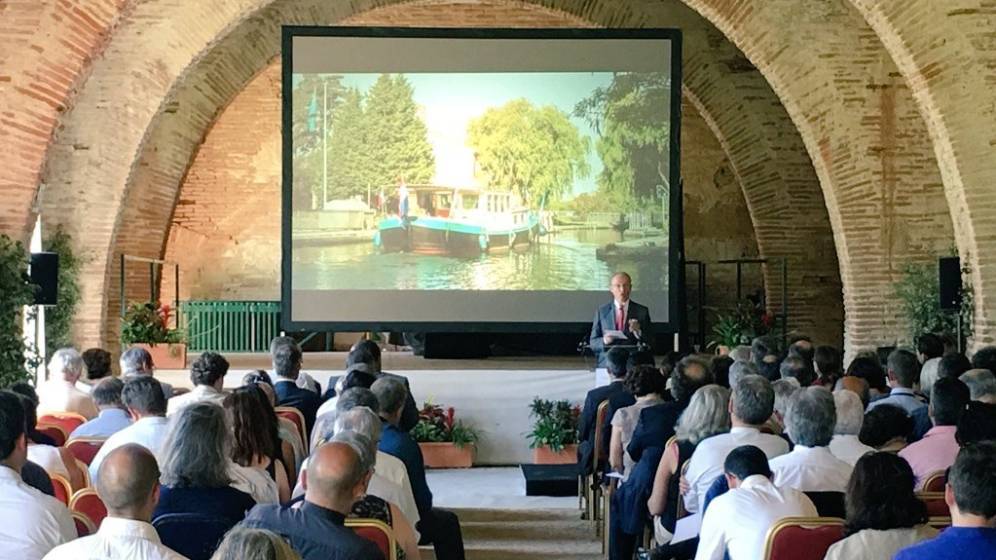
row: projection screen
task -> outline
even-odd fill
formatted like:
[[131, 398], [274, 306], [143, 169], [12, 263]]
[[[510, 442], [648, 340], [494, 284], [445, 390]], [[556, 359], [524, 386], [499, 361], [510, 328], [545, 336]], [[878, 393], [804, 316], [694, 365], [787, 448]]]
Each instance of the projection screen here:
[[681, 233], [681, 195], [679, 174], [680, 78], [680, 33], [675, 30], [542, 30], [348, 28], [283, 27], [283, 136], [282, 297], [286, 329], [468, 331], [570, 331], [590, 325], [595, 307], [609, 300], [608, 287], [613, 272], [626, 271], [633, 279], [633, 300], [648, 306], [658, 333], [676, 329]]

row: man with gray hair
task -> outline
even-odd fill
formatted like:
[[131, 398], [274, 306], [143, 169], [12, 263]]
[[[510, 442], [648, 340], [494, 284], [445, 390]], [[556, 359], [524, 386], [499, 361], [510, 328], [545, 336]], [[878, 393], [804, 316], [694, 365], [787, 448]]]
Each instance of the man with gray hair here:
[[[141, 376], [147, 376], [152, 377], [154, 374], [154, 364], [151, 354], [143, 348], [137, 347], [133, 347], [123, 352], [119, 360], [119, 365], [122, 376], [125, 380], [132, 377]], [[167, 401], [175, 394], [171, 384], [159, 381], [164, 397]]]
[[124, 383], [117, 377], [107, 377], [99, 380], [92, 390], [91, 396], [99, 411], [98, 416], [79, 426], [70, 434], [70, 438], [79, 437], [99, 437], [106, 438], [131, 425], [131, 418], [122, 401], [122, 394]]
[[858, 438], [864, 419], [864, 408], [860, 397], [854, 392], [847, 390], [838, 390], [833, 393], [834, 402], [836, 411], [836, 423], [834, 429], [834, 435], [829, 446], [830, 452], [835, 456], [853, 467], [861, 456], [877, 450], [860, 442]]
[[742, 445], [755, 445], [770, 459], [788, 452], [788, 443], [776, 435], [761, 433], [760, 429], [772, 415], [775, 397], [770, 382], [760, 375], [747, 375], [739, 380], [732, 390], [729, 405], [732, 426], [729, 433], [715, 435], [700, 442], [689, 460], [685, 477], [689, 489], [684, 498], [687, 510], [694, 513], [703, 511], [706, 493], [715, 480], [723, 474], [723, 464], [729, 452]]
[[733, 362], [749, 362], [751, 357], [751, 350], [750, 346], [744, 345], [740, 345], [733, 348], [729, 353], [729, 357], [735, 361]]
[[785, 418], [787, 433], [795, 444], [793, 452], [771, 459], [770, 465], [775, 483], [779, 486], [787, 486], [803, 492], [845, 492], [853, 467], [834, 456], [828, 447], [833, 437], [837, 419], [833, 394], [821, 387], [807, 387], [799, 390], [793, 395]]
[[759, 373], [757, 367], [753, 362], [747, 361], [736, 361], [730, 366], [729, 373], [729, 383], [731, 389], [736, 386], [738, 381], [745, 376], [750, 375], [758, 375]]
[[38, 414], [65, 412], [80, 414], [89, 420], [97, 416], [98, 412], [89, 394], [79, 389], [76, 385], [82, 374], [84, 365], [81, 355], [73, 348], [58, 349], [52, 356], [48, 366], [49, 379], [38, 387], [37, 392], [39, 399], [37, 410]]
[[990, 404], [996, 404], [996, 377], [989, 369], [972, 369], [961, 375], [959, 379], [969, 387], [971, 400], [978, 401]]

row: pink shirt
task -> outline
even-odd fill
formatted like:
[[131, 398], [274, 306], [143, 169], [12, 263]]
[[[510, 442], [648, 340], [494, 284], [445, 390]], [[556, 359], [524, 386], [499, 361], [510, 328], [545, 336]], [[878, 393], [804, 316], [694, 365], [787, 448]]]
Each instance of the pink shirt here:
[[935, 472], [945, 470], [953, 464], [959, 450], [959, 447], [955, 439], [956, 426], [935, 426], [927, 432], [921, 440], [910, 445], [899, 452], [899, 456], [905, 459], [910, 465], [916, 478], [916, 486], [918, 490], [926, 477]]

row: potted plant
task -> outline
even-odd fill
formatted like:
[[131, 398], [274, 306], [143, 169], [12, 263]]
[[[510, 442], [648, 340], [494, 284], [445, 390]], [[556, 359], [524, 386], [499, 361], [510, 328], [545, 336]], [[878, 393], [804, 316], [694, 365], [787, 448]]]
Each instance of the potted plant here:
[[565, 464], [577, 462], [578, 427], [580, 415], [580, 406], [571, 404], [568, 400], [552, 401], [535, 397], [530, 406], [530, 417], [535, 418], [532, 430], [527, 436], [530, 440], [530, 447], [533, 451], [533, 462], [537, 464]]
[[182, 330], [168, 327], [173, 312], [169, 306], [152, 302], [130, 305], [122, 321], [121, 341], [125, 346], [145, 348], [151, 354], [155, 367], [163, 369], [184, 369], [186, 360], [186, 346]]
[[423, 455], [425, 466], [432, 468], [467, 468], [472, 466], [475, 444], [479, 438], [477, 432], [460, 421], [455, 421], [455, 408], [449, 407], [444, 410], [441, 406], [426, 402], [420, 411], [418, 423], [412, 430], [412, 435], [418, 443]]
[[750, 344], [755, 337], [777, 333], [775, 317], [769, 312], [764, 309], [760, 302], [760, 298], [748, 298], [739, 302], [733, 310], [717, 313], [709, 343], [706, 347], [711, 348], [724, 355], [737, 346]]

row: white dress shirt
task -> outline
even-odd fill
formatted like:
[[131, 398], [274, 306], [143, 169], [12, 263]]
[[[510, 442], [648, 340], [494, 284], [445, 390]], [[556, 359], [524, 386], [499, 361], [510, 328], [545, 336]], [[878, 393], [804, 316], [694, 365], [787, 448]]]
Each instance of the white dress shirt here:
[[302, 371], [299, 375], [295, 383], [297, 387], [308, 390], [320, 395], [319, 387], [317, 381], [307, 373]]
[[808, 497], [801, 492], [788, 488], [774, 486], [768, 478], [761, 475], [752, 475], [742, 481], [739, 487], [719, 496], [712, 501], [703, 518], [698, 547], [695, 560], [722, 560], [727, 552], [730, 560], [763, 560], [766, 537], [769, 529], [779, 520], [786, 517], [801, 516], [810, 517], [817, 516], [817, 510]]
[[847, 463], [853, 467], [862, 456], [868, 453], [875, 452], [875, 449], [860, 442], [857, 435], [847, 434], [839, 434], [833, 436], [829, 446], [830, 452], [839, 459]]
[[59, 501], [34, 489], [23, 482], [19, 473], [6, 466], [0, 466], [0, 558], [14, 560], [39, 560], [55, 547], [76, 538], [77, 534], [74, 522], [68, 509]]
[[28, 460], [40, 466], [50, 475], [54, 474], [62, 476], [68, 481], [70, 480], [68, 469], [58, 448], [53, 446], [41, 444], [36, 444], [30, 443], [27, 448], [27, 454]]
[[927, 360], [922, 366], [920, 376], [920, 391], [929, 398], [931, 394], [934, 383], [937, 381], [939, 374], [938, 369], [941, 359], [940, 357], [936, 357]]
[[723, 466], [728, 453], [737, 447], [745, 445], [753, 445], [761, 449], [769, 459], [789, 452], [789, 443], [782, 438], [774, 435], [761, 433], [758, 429], [750, 427], [733, 427], [730, 432], [709, 437], [699, 443], [690, 459], [685, 477], [689, 485], [689, 491], [684, 497], [686, 508], [691, 513], [702, 511], [707, 491], [717, 477], [723, 474]]
[[89, 420], [97, 416], [99, 412], [90, 395], [80, 390], [73, 384], [61, 379], [52, 379], [40, 385], [37, 390], [39, 401], [37, 412], [39, 416], [47, 413], [68, 412], [79, 414]]
[[170, 416], [180, 411], [185, 407], [198, 402], [211, 402], [219, 406], [223, 406], [225, 395], [212, 386], [206, 385], [197, 385], [188, 393], [170, 398], [167, 404], [167, 416]]
[[920, 525], [910, 528], [898, 528], [886, 530], [866, 529], [857, 532], [831, 545], [826, 554], [824, 560], [868, 560], [891, 559], [900, 550], [936, 536], [938, 531], [926, 525]]
[[801, 445], [796, 445], [792, 452], [770, 460], [769, 464], [775, 484], [781, 487], [790, 487], [802, 492], [845, 492], [853, 467], [832, 454], [828, 447], [808, 447]]
[[120, 446], [132, 443], [140, 444], [154, 454], [157, 460], [161, 464], [165, 440], [167, 435], [168, 421], [165, 417], [145, 417], [138, 420], [128, 427], [116, 433], [107, 439], [94, 458], [89, 467], [91, 480], [97, 480], [97, 474], [101, 463], [108, 453]]
[[151, 524], [141, 521], [115, 517], [106, 517], [102, 522], [98, 531], [93, 535], [81, 538], [58, 547], [45, 556], [44, 560], [185, 560], [186, 558], [163, 545], [156, 531]]

